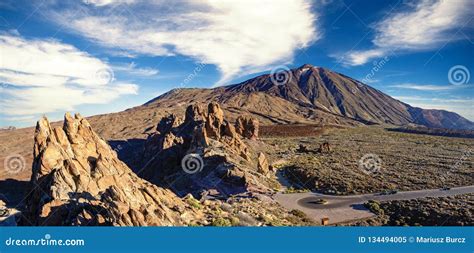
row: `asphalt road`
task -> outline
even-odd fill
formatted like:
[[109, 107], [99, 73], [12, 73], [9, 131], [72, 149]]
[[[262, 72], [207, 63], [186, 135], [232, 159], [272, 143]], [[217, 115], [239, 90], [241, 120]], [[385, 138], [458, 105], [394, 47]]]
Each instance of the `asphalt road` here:
[[[435, 189], [411, 191], [398, 192], [394, 194], [369, 194], [346, 196], [340, 196], [326, 195], [312, 192], [288, 194], [279, 193], [273, 196], [275, 200], [288, 209], [298, 209], [304, 212], [311, 218], [317, 221], [325, 217], [330, 218], [330, 224], [370, 217], [374, 215], [362, 205], [369, 200], [376, 200], [380, 202], [395, 200], [405, 200], [429, 197], [444, 197], [462, 194], [474, 193], [474, 184], [473, 186], [457, 187], [446, 190], [440, 189]], [[321, 200], [327, 201], [326, 204], [317, 203]]]

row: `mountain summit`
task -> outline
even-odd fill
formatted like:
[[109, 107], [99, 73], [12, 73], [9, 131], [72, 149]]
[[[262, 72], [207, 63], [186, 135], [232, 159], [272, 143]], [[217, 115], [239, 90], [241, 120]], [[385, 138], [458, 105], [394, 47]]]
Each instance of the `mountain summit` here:
[[344, 75], [325, 68], [305, 64], [299, 68], [261, 75], [238, 84], [210, 89], [176, 89], [164, 94], [145, 104], [145, 106], [170, 106], [187, 102], [190, 100], [203, 102], [212, 100], [219, 101], [223, 106], [231, 111], [242, 111], [259, 116], [263, 122], [268, 121], [272, 123], [320, 123], [349, 125], [368, 124], [386, 124], [399, 125], [416, 124], [434, 128], [465, 129], [474, 129], [474, 123], [455, 113], [442, 110], [429, 110], [413, 107], [361, 82]]

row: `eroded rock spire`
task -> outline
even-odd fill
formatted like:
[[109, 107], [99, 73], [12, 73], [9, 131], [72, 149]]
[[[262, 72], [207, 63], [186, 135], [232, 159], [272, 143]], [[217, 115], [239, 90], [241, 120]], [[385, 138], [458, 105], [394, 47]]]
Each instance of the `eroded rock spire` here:
[[31, 182], [31, 192], [27, 200], [27, 209], [21, 222], [26, 225], [122, 225], [127, 226], [166, 225], [183, 225], [199, 222], [200, 213], [185, 203], [171, 191], [154, 185], [140, 178], [118, 158], [114, 150], [101, 138], [93, 131], [88, 121], [77, 114], [74, 117], [68, 113], [64, 117], [64, 126], [52, 128], [45, 116], [37, 122], [35, 136], [33, 171]]

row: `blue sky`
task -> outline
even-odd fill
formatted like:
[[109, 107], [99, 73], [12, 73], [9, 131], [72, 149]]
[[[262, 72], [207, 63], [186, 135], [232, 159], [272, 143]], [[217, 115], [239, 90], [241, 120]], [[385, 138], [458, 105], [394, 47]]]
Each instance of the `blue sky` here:
[[43, 114], [54, 120], [61, 119], [65, 111], [80, 112], [84, 116], [119, 111], [141, 104], [173, 88], [184, 87], [212, 87], [240, 82], [283, 65], [291, 69], [307, 63], [331, 69], [362, 81], [398, 99], [415, 106], [454, 111], [474, 121], [474, 83], [470, 75], [474, 70], [474, 2], [467, 0], [437, 1], [433, 0], [419, 1], [400, 0], [370, 1], [314, 0], [232, 1], [228, 0], [214, 1], [181, 0], [177, 1], [107, 0], [62, 1], [50, 0], [9, 0], [0, 2], [0, 126], [31, 126]]

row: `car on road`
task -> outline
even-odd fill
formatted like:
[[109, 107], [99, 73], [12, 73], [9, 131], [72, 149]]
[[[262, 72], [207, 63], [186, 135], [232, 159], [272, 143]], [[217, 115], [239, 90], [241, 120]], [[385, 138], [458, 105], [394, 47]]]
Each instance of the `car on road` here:
[[313, 200], [309, 203], [314, 204], [316, 204], [321, 205], [319, 204], [323, 205], [328, 203], [328, 201], [324, 199], [315, 199], [317, 200]]
[[380, 195], [392, 195], [398, 193], [398, 190], [385, 190], [381, 192], [380, 191]]

